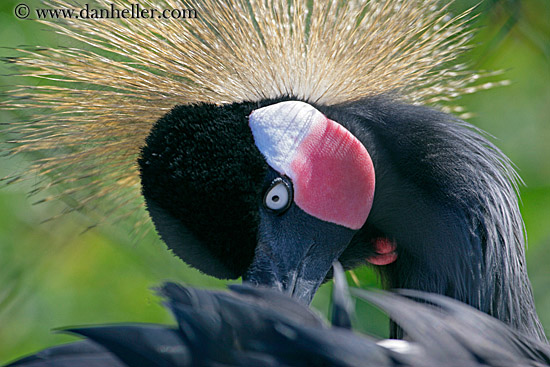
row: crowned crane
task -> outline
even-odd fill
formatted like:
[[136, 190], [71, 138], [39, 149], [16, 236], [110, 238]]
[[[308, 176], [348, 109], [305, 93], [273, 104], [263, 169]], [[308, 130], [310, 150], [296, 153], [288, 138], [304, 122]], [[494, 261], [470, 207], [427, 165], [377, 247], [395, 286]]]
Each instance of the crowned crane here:
[[544, 333], [536, 313], [527, 276], [521, 239], [523, 229], [510, 176], [512, 172], [501, 153], [468, 125], [448, 115], [420, 106], [405, 105], [387, 97], [380, 96], [335, 106], [314, 105], [294, 99], [236, 103], [218, 106], [207, 104], [177, 106], [154, 125], [139, 160], [144, 198], [158, 232], [167, 245], [186, 262], [206, 273], [227, 278], [242, 276], [244, 281], [280, 289], [309, 304], [336, 259], [349, 269], [369, 262], [376, 266], [390, 288], [414, 289], [446, 295], [471, 305], [498, 318], [524, 332], [544, 340]]
[[[339, 260], [347, 270], [368, 263], [377, 269], [387, 287], [411, 289], [448, 296], [472, 306], [542, 342], [547, 341], [537, 315], [525, 264], [523, 224], [516, 194], [517, 176], [508, 159], [473, 126], [435, 107], [439, 103], [493, 84], [475, 85], [482, 76], [449, 64], [463, 51], [472, 31], [466, 29], [468, 12], [451, 18], [436, 0], [312, 2], [240, 1], [221, 2], [206, 0], [192, 4], [200, 16], [193, 20], [107, 19], [101, 22], [70, 22], [53, 25], [58, 32], [93, 47], [25, 50], [26, 56], [9, 59], [32, 76], [55, 80], [59, 83], [14, 89], [10, 106], [36, 112], [37, 117], [12, 128], [22, 136], [13, 140], [15, 153], [44, 151], [51, 156], [37, 162], [30, 173], [54, 175], [53, 184], [77, 184], [68, 194], [80, 193], [78, 209], [101, 199], [118, 211], [130, 211], [135, 198], [142, 193], [148, 212], [160, 237], [177, 256], [204, 273], [220, 278], [243, 278], [244, 282], [273, 287], [309, 304], [320, 284], [331, 276], [331, 263]], [[169, 8], [170, 1], [157, 4]], [[400, 336], [396, 327], [391, 335]]]
[[439, 295], [410, 290], [397, 293], [376, 292], [352, 289], [356, 297], [376, 305], [389, 314], [409, 334], [409, 341], [381, 340], [352, 332], [350, 328], [353, 311], [343, 271], [339, 264], [334, 269], [335, 281], [333, 293], [332, 328], [301, 302], [285, 294], [268, 289], [234, 285], [230, 287], [232, 292], [200, 290], [171, 283], [164, 284], [160, 291], [178, 323], [177, 328], [151, 324], [120, 324], [67, 329], [68, 332], [87, 339], [51, 348], [12, 363], [7, 367], [132, 367], [239, 366], [260, 367], [267, 366], [398, 367], [436, 367], [443, 366], [494, 367], [543, 366], [550, 365], [550, 346], [520, 333], [499, 321], [462, 303]]

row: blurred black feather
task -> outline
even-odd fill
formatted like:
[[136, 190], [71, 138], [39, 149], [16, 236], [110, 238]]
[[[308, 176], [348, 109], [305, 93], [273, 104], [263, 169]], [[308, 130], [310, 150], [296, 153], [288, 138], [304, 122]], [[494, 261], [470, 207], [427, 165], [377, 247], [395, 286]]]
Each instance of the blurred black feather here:
[[125, 324], [106, 326], [74, 328], [66, 331], [85, 337], [87, 340], [48, 349], [10, 364], [9, 367], [35, 367], [58, 366], [84, 367], [107, 366], [111, 367], [238, 366], [413, 366], [550, 366], [550, 347], [465, 304], [444, 296], [409, 290], [400, 290], [395, 293], [352, 289], [354, 296], [380, 307], [402, 328], [408, 337], [408, 342], [399, 341], [405, 348], [397, 349], [386, 342], [351, 331], [352, 303], [342, 269], [338, 264], [334, 269], [335, 277], [332, 316], [332, 326], [325, 322], [313, 311], [282, 293], [272, 290], [241, 285], [230, 286], [231, 292], [210, 291], [187, 287], [173, 283], [165, 283], [159, 290], [176, 319], [178, 327], [144, 324]]

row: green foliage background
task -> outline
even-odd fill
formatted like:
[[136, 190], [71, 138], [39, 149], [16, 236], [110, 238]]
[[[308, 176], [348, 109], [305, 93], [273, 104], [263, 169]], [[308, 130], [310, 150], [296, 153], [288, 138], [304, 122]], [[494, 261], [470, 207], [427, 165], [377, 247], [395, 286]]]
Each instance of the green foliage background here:
[[[26, 195], [33, 183], [0, 189], [0, 363], [49, 346], [73, 340], [71, 336], [55, 333], [52, 329], [65, 326], [129, 321], [171, 323], [170, 315], [162, 308], [150, 288], [167, 279], [175, 280], [196, 286], [223, 288], [226, 283], [203, 275], [174, 258], [152, 232], [137, 243], [129, 235], [127, 225], [105, 226], [84, 232], [86, 220], [79, 214], [68, 215], [55, 222], [40, 223], [63, 208], [63, 203], [32, 204], [37, 198]], [[535, 294], [537, 308], [548, 334], [550, 334], [550, 19], [550, 0], [490, 0], [481, 2], [474, 12], [480, 14], [475, 24], [481, 28], [474, 40], [476, 47], [467, 57], [473, 68], [492, 70], [505, 69], [504, 78], [511, 80], [512, 85], [463, 97], [460, 103], [476, 115], [470, 121], [494, 136], [494, 141], [515, 163], [527, 186], [521, 187], [522, 209], [529, 239], [528, 266]], [[8, 48], [23, 45], [58, 45], [63, 41], [34, 20], [19, 20], [13, 15], [14, 7], [23, 0], [3, 0], [0, 4], [0, 47], [0, 56], [8, 56], [14, 53]], [[383, 336], [387, 334], [387, 319], [373, 308], [363, 304], [357, 304], [357, 327], [361, 330]], [[27, 162], [1, 157], [0, 162], [0, 177], [25, 169]], [[327, 314], [331, 284], [326, 284], [314, 299], [313, 307]], [[365, 268], [355, 271], [363, 287], [379, 286], [372, 270]], [[21, 80], [7, 76], [14, 71], [7, 65], [0, 65], [1, 85], [3, 90]], [[457, 12], [475, 4], [477, 0], [457, 0], [451, 5]], [[1, 131], [3, 123], [14, 117], [8, 112], [0, 110], [0, 139], [5, 140], [7, 135]], [[25, 0], [31, 9], [39, 3], [35, 0]]]

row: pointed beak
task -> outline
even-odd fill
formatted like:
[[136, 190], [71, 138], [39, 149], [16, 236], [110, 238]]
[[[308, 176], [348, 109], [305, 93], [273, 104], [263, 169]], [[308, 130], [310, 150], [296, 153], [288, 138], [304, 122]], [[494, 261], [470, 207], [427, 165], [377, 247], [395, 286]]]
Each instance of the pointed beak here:
[[347, 246], [355, 231], [341, 226], [320, 220], [307, 214], [294, 205], [284, 216], [274, 216], [267, 213], [261, 214], [259, 238], [253, 262], [243, 277], [243, 281], [256, 285], [274, 288], [286, 293], [306, 304], [311, 302], [315, 293], [324, 280], [331, 267], [333, 262], [337, 260]]

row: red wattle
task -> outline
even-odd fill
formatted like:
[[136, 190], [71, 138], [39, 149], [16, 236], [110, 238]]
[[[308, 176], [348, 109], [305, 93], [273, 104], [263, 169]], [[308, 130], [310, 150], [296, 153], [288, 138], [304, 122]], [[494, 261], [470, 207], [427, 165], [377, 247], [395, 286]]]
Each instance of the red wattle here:
[[366, 259], [370, 264], [381, 266], [390, 264], [397, 260], [397, 254], [395, 253], [390, 253], [388, 254], [380, 255], [376, 255], [368, 258]]
[[396, 251], [397, 247], [395, 243], [387, 238], [382, 237], [375, 240], [373, 244], [376, 254], [365, 259], [370, 263], [376, 265], [387, 265], [396, 261], [398, 255], [397, 255]]

